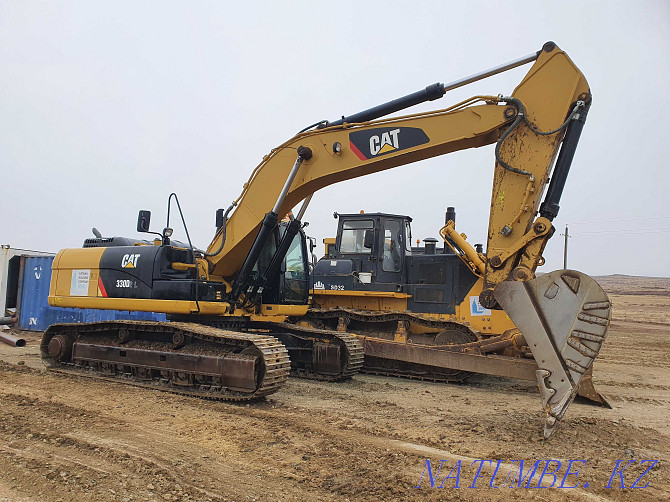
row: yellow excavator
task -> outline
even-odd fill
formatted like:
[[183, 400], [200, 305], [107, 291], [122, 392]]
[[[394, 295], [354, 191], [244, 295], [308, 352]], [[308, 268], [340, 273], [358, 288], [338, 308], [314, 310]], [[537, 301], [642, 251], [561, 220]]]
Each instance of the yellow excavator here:
[[[165, 312], [170, 322], [124, 321], [52, 325], [44, 334], [41, 346], [43, 362], [55, 370], [97, 375], [130, 383], [215, 399], [247, 400], [279, 390], [290, 371], [301, 376], [333, 380], [348, 378], [363, 365], [363, 341], [351, 333], [296, 323], [309, 313], [309, 261], [302, 219], [314, 192], [328, 185], [467, 148], [495, 144], [496, 159], [487, 247], [483, 262], [481, 307], [504, 310], [521, 332], [516, 341], [527, 346], [537, 364], [536, 374], [546, 412], [545, 437], [549, 436], [565, 413], [603, 343], [610, 317], [610, 302], [594, 280], [576, 271], [559, 271], [533, 278], [546, 242], [551, 237], [560, 197], [592, 97], [584, 76], [563, 51], [550, 41], [535, 53], [450, 84], [434, 84], [412, 94], [332, 122], [324, 121], [313, 124], [270, 152], [253, 171], [242, 192], [226, 211], [217, 210], [216, 234], [206, 251], [193, 247], [176, 195], [169, 196], [166, 226], [152, 242], [119, 237], [86, 239], [83, 248], [61, 250], [54, 260], [49, 300], [52, 306]], [[445, 109], [394, 118], [381, 118], [421, 102], [438, 99], [451, 89], [530, 62], [533, 66], [511, 95], [477, 96]], [[189, 242], [173, 241], [170, 217], [175, 204]], [[488, 365], [491, 355], [471, 353], [457, 353], [477, 365]], [[149, 211], [139, 211], [137, 231], [151, 233]], [[278, 219], [303, 202], [296, 216], [281, 224]], [[371, 234], [362, 232], [363, 246]], [[387, 339], [381, 350], [396, 342]], [[540, 205], [545, 185], [550, 186]]]

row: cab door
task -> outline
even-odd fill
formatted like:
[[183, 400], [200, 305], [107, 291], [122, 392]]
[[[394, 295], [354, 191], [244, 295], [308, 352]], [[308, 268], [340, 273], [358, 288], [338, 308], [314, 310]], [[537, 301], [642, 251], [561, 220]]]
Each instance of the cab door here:
[[[377, 262], [377, 282], [382, 283], [394, 283], [400, 285], [403, 283], [403, 274], [405, 257], [404, 254], [404, 231], [402, 219], [392, 218], [382, 218], [380, 222], [380, 228], [378, 245], [379, 253]], [[399, 290], [396, 286], [395, 290]]]

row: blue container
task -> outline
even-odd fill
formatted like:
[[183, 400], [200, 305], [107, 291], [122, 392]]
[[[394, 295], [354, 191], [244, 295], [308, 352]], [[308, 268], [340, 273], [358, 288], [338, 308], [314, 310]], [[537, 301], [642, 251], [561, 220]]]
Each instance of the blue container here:
[[18, 324], [19, 328], [24, 330], [43, 331], [55, 323], [82, 322], [94, 322], [108, 320], [143, 320], [166, 321], [166, 314], [162, 313], [108, 310], [66, 308], [53, 307], [48, 305], [48, 298], [52, 269], [53, 256], [45, 257], [24, 257], [24, 263]]

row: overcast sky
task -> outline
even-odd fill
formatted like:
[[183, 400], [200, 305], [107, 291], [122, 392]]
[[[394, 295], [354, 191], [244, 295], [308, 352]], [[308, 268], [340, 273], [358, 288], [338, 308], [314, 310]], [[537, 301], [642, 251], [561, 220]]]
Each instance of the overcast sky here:
[[[155, 231], [163, 227], [167, 195], [178, 192], [195, 246], [207, 247], [214, 233], [215, 211], [237, 198], [248, 175], [265, 154], [304, 127], [321, 119], [333, 120], [440, 82], [449, 82], [538, 50], [550, 39], [569, 54], [588, 79], [594, 99], [556, 219], [557, 233], [547, 247], [545, 272], [562, 267], [564, 226], [570, 225], [569, 266], [592, 275], [616, 273], [670, 277], [670, 200], [667, 105], [670, 76], [670, 1], [511, 2], [389, 1], [289, 2], [37, 2], [4, 0], [0, 5], [0, 161], [3, 183], [0, 198], [0, 244], [47, 251], [80, 246], [94, 225], [106, 235], [134, 236], [138, 209], [152, 209]], [[414, 238], [437, 237], [446, 206], [456, 206], [458, 227], [474, 243], [486, 240], [494, 159], [492, 146], [460, 152], [329, 187], [317, 193], [307, 213], [308, 232], [320, 241], [337, 230], [332, 212], [398, 212], [414, 218]], [[442, 100], [413, 108], [411, 112], [441, 108], [476, 94], [509, 94], [528, 70], [526, 66], [449, 93]], [[184, 232], [175, 224], [175, 235], [182, 238]]]

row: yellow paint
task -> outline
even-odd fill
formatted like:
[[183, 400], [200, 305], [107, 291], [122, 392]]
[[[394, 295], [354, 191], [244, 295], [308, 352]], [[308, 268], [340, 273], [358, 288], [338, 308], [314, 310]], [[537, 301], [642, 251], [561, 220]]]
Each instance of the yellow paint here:
[[396, 150], [395, 148], [388, 144], [386, 144], [379, 150], [378, 155], [381, 154], [382, 154]]
[[[91, 308], [107, 310], [123, 310], [153, 312], [160, 312], [170, 314], [189, 314], [197, 312], [196, 302], [188, 301], [121, 298], [108, 298], [92, 296], [87, 297], [81, 296], [49, 296], [48, 301], [51, 306], [82, 308]], [[200, 314], [213, 315], [226, 315], [229, 304], [220, 302], [204, 302], [199, 302]]]
[[332, 296], [343, 297], [350, 296], [371, 297], [394, 298], [408, 299], [412, 296], [404, 293], [392, 292], [368, 291], [349, 291], [327, 290], [310, 290], [310, 294], [314, 296]]
[[302, 316], [306, 314], [308, 309], [308, 305], [291, 305], [271, 304], [266, 305], [262, 305], [261, 310], [261, 316]]

